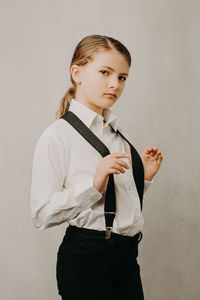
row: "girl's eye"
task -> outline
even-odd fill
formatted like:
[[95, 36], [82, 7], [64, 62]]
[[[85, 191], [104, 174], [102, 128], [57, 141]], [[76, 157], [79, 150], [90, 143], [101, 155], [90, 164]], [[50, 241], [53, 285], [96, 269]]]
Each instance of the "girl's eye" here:
[[127, 78], [123, 76], [119, 76], [124, 79], [122, 80], [125, 81], [126, 79]]
[[[106, 70], [103, 70], [99, 71], [103, 74], [106, 74], [104, 73], [102, 72], [107, 72], [108, 74], [108, 71]], [[123, 81], [127, 80], [126, 79], [126, 77], [122, 76], [118, 77], [121, 78], [123, 78]]]
[[[104, 70], [99, 71], [101, 72], [107, 72], [108, 74], [108, 71]], [[102, 73], [102, 74], [103, 74], [104, 73]]]

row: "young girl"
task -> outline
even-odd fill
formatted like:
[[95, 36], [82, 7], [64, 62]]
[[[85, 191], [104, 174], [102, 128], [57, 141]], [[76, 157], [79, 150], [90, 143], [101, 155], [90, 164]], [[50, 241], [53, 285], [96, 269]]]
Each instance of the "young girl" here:
[[66, 231], [57, 253], [56, 277], [59, 294], [63, 300], [70, 299], [76, 300], [81, 299], [95, 300], [144, 299], [140, 273], [140, 267], [137, 261], [138, 251], [138, 244], [142, 237], [143, 217], [141, 212], [143, 194], [151, 183], [161, 164], [163, 158], [161, 153], [157, 147], [147, 147], [140, 156], [121, 129], [117, 117], [110, 109], [122, 94], [131, 64], [131, 56], [126, 47], [119, 41], [108, 36], [96, 35], [90, 35], [82, 39], [75, 49], [70, 67], [72, 87], [68, 89], [62, 100], [54, 122], [48, 126], [39, 139], [35, 148], [32, 170], [31, 199], [31, 213], [34, 224], [40, 231], [65, 222], [67, 226]]

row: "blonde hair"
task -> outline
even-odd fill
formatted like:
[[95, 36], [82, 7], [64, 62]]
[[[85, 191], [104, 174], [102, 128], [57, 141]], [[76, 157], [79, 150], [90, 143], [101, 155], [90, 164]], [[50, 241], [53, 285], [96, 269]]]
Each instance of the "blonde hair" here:
[[[95, 35], [90, 35], [85, 37], [79, 42], [74, 51], [70, 66], [70, 75], [71, 73], [71, 69], [72, 65], [76, 64], [77, 65], [82, 66], [93, 60], [93, 56], [96, 52], [112, 50], [116, 50], [122, 54], [126, 60], [130, 68], [131, 65], [131, 56], [127, 48], [119, 41], [111, 37], [103, 35], [97, 35], [93, 34]], [[73, 85], [67, 90], [65, 94], [62, 98], [59, 103], [59, 107], [56, 113], [56, 120], [58, 119], [68, 111], [70, 105], [71, 99], [76, 97], [76, 83], [73, 79], [71, 74], [70, 79]]]

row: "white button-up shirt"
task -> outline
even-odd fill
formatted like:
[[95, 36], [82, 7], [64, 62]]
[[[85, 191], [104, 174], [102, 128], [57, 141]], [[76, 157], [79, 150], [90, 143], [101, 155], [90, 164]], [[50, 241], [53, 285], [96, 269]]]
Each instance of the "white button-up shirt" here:
[[[41, 230], [66, 222], [67, 227], [70, 224], [75, 226], [98, 230], [105, 230], [104, 202], [105, 198], [105, 193], [99, 192], [93, 184], [93, 178], [99, 161], [102, 157], [100, 153], [67, 122], [62, 118], [53, 122], [43, 131], [36, 144], [33, 157], [30, 199], [31, 205], [31, 214], [34, 226]], [[124, 160], [130, 167], [130, 169], [124, 169], [126, 173], [113, 174], [115, 184], [116, 206], [116, 214], [114, 219], [112, 231], [123, 235], [132, 236], [139, 232], [142, 228], [144, 222], [140, 206], [140, 200], [137, 191], [131, 167], [128, 158], [119, 158]], [[104, 116], [95, 112], [90, 108], [74, 99], [71, 99], [69, 110], [75, 113], [107, 147], [111, 153], [127, 153], [126, 142], [119, 134], [113, 133], [110, 124], [116, 132], [117, 128], [130, 141], [125, 132], [119, 127], [117, 118], [111, 109], [104, 109]], [[144, 187], [144, 193], [153, 180], [149, 182], [145, 180]]]

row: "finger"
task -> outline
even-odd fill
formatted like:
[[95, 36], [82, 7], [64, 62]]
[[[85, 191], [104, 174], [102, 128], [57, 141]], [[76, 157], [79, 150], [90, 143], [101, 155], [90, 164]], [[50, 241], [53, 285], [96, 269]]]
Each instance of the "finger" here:
[[160, 162], [164, 159], [163, 158], [162, 154], [160, 154], [157, 160]]
[[148, 147], [147, 150], [148, 154], [152, 154], [150, 155], [154, 154], [155, 150], [153, 147]]
[[149, 153], [149, 154], [152, 158], [154, 155], [154, 153], [153, 148]]
[[149, 154], [151, 152], [149, 150], [145, 149], [144, 152], [145, 154]]
[[110, 155], [114, 157], [129, 157], [129, 154], [127, 153], [111, 153]]
[[152, 147], [147, 147], [148, 148], [146, 148], [148, 152], [149, 150], [149, 153], [152, 149]]
[[147, 147], [144, 151], [144, 153], [149, 154], [151, 152], [152, 148], [151, 147]]
[[157, 160], [157, 162], [161, 163], [162, 162], [162, 158], [160, 156]]

